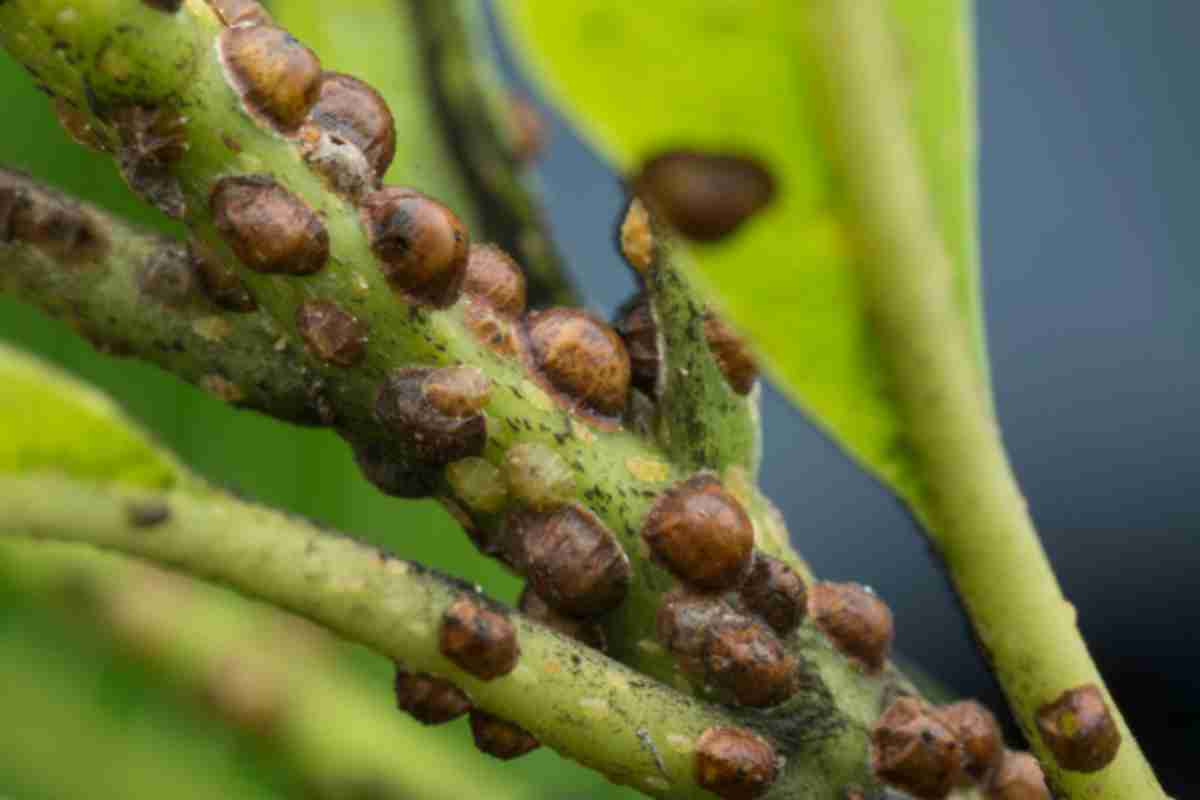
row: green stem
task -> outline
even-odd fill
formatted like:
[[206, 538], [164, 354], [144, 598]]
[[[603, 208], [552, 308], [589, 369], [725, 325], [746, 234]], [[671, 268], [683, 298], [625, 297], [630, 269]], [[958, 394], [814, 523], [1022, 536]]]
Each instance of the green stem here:
[[[445, 609], [472, 589], [353, 540], [324, 532], [305, 522], [213, 492], [205, 496], [181, 491], [154, 492], [91, 484], [50, 475], [34, 477], [0, 477], [0, 535], [85, 544], [144, 558], [228, 585], [250, 596], [305, 616], [416, 670], [443, 676], [465, 690], [478, 706], [518, 723], [563, 754], [649, 795], [667, 798], [706, 798], [693, 777], [694, 746], [701, 732], [714, 725], [752, 725], [771, 740], [788, 761], [770, 796], [840, 798], [845, 784], [871, 785], [863, 751], [846, 747], [847, 732], [823, 732], [817, 740], [739, 716], [675, 692], [586, 647], [513, 614], [522, 655], [511, 674], [489, 681], [480, 680], [440, 655], [438, 630]], [[130, 504], [161, 504], [170, 510], [166, 520], [150, 529], [132, 524]]]
[[896, 66], [900, 62], [883, 1], [822, 1], [813, 8], [812, 45], [819, 54], [830, 100], [828, 123], [855, 216], [862, 257], [857, 259], [864, 292], [913, 449], [923, 470], [927, 531], [941, 554], [986, 654], [1052, 784], [1065, 796], [1077, 800], [1122, 800], [1163, 797], [1161, 788], [1115, 704], [1108, 698], [1123, 739], [1115, 761], [1092, 775], [1062, 770], [1035, 729], [1036, 710], [1068, 688], [1103, 682], [1078, 631], [1073, 607], [1062, 596], [1004, 451], [999, 430], [973, 359], [968, 334], [955, 310], [950, 264], [936, 225], [902, 104], [905, 91]]
[[[190, 698], [226, 697], [215, 701], [220, 711], [250, 728], [255, 744], [269, 751], [310, 789], [323, 789], [317, 795], [334, 797], [339, 780], [389, 787], [398, 796], [416, 800], [477, 795], [485, 789], [489, 797], [520, 797], [532, 789], [498, 763], [478, 764], [470, 772], [453, 768], [462, 753], [394, 709], [383, 684], [371, 686], [335, 662], [331, 639], [314, 627], [280, 612], [243, 602], [199, 584], [145, 566], [72, 547], [35, 546], [6, 541], [1, 560], [18, 588], [42, 601], [53, 599], [77, 622], [81, 616], [96, 632], [117, 642], [132, 657], [150, 667]], [[256, 693], [222, 691], [220, 682], [238, 681]], [[398, 753], [421, 752], [421, 761], [396, 757]], [[80, 602], [80, 587], [86, 587], [86, 604]], [[246, 702], [249, 709], [221, 707]]]

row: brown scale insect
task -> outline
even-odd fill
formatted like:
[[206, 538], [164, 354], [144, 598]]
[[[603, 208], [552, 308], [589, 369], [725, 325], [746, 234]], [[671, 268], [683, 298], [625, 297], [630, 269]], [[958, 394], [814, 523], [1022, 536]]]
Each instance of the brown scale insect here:
[[513, 156], [518, 162], [529, 164], [536, 160], [544, 150], [548, 137], [546, 122], [537, 107], [528, 97], [514, 93], [509, 96], [509, 114], [512, 133], [511, 145]]
[[1039, 707], [1036, 718], [1039, 734], [1059, 765], [1066, 770], [1082, 772], [1094, 772], [1104, 768], [1115, 758], [1121, 743], [1121, 735], [1100, 689], [1092, 683], [1063, 692], [1056, 700]]
[[385, 451], [380, 444], [373, 442], [363, 442], [350, 440], [355, 461], [364, 477], [385, 495], [409, 499], [427, 498], [432, 493], [435, 477], [427, 470], [413, 465]]
[[185, 245], [174, 243], [164, 243], [149, 254], [137, 274], [137, 285], [142, 294], [170, 308], [181, 308], [187, 305], [196, 295], [200, 281], [188, 249]]
[[324, 361], [343, 367], [352, 367], [360, 363], [365, 356], [368, 339], [368, 326], [331, 300], [306, 300], [297, 308], [296, 315], [297, 330], [312, 354]]
[[730, 622], [736, 623], [747, 619], [738, 615], [719, 595], [694, 593], [685, 588], [675, 590], [665, 595], [656, 616], [656, 629], [659, 640], [675, 657], [681, 669], [694, 677], [703, 677], [705, 670], [704, 658], [712, 632]]
[[807, 597], [809, 614], [818, 626], [840, 651], [862, 664], [871, 672], [880, 669], [886, 661], [894, 635], [894, 626], [891, 612], [875, 594], [859, 584], [820, 582], [811, 587]]
[[375, 416], [394, 436], [396, 440], [426, 464], [441, 466], [466, 457], [479, 455], [483, 450], [487, 439], [486, 418], [480, 413], [470, 411], [468, 406], [459, 406], [465, 413], [461, 416], [451, 416], [438, 409], [426, 394], [425, 386], [428, 380], [438, 381], [438, 370], [430, 368], [404, 368], [389, 373], [377, 392], [374, 407]]
[[803, 579], [797, 572], [780, 560], [764, 554], [757, 553], [745, 580], [738, 591], [742, 602], [748, 610], [760, 617], [780, 635], [786, 637], [798, 627], [806, 612], [807, 588]]
[[416, 190], [399, 187], [387, 187], [367, 195], [363, 200], [360, 211], [372, 250], [380, 260], [383, 273], [392, 287], [419, 301], [438, 307], [450, 306], [457, 301], [466, 272], [470, 243], [465, 226], [449, 208]]
[[93, 119], [89, 114], [64, 97], [60, 96], [54, 98], [53, 107], [57, 118], [61, 126], [73, 141], [89, 149], [101, 152], [109, 152], [111, 148]]
[[717, 364], [732, 389], [740, 395], [746, 395], [752, 390], [758, 375], [758, 367], [745, 341], [724, 321], [710, 312], [705, 316], [704, 329], [707, 342]]
[[987, 783], [987, 800], [1051, 800], [1051, 794], [1046, 784], [1044, 774], [1036, 759], [1027, 752], [1008, 751], [1004, 753], [1000, 764]]
[[257, 0], [206, 0], [217, 15], [219, 20], [227, 27], [242, 25], [271, 25], [273, 21], [270, 15]]
[[963, 768], [963, 749], [955, 734], [932, 707], [918, 698], [903, 696], [894, 701], [877, 721], [871, 732], [872, 769], [881, 780], [923, 800], [941, 800], [954, 788]]
[[373, 87], [351, 76], [334, 72], [325, 72], [322, 76], [316, 100], [305, 122], [305, 128], [313, 127], [328, 135], [353, 145], [363, 154], [372, 169], [376, 183], [384, 176], [395, 154], [396, 135], [393, 117], [384, 99]]
[[219, 50], [228, 81], [241, 98], [246, 109], [250, 114], [283, 133], [294, 132], [305, 119], [319, 94], [322, 74], [320, 62], [315, 54], [284, 30], [269, 24], [239, 25], [223, 29], [219, 37]]
[[515, 628], [507, 618], [496, 611], [486, 608], [472, 598], [463, 597], [452, 603], [443, 616], [439, 634], [439, 647], [442, 654], [467, 672], [482, 680], [490, 680], [506, 675], [516, 667], [520, 652]]
[[620, 249], [629, 264], [640, 274], [645, 275], [652, 267], [656, 258], [657, 244], [650, 215], [643, 203], [636, 197], [631, 201], [624, 217], [619, 231]]
[[553, 308], [531, 313], [526, 317], [525, 328], [537, 374], [575, 405], [611, 417], [619, 415], [625, 407], [631, 379], [630, 359], [624, 343], [614, 330], [593, 315], [583, 310], [570, 308]]
[[469, 718], [473, 738], [477, 748], [482, 752], [502, 760], [511, 760], [526, 754], [540, 747], [538, 740], [521, 727], [500, 718], [477, 709], [472, 709]]
[[775, 181], [764, 165], [755, 159], [745, 156], [707, 153], [691, 150], [674, 150], [657, 155], [645, 162], [632, 181], [633, 191], [685, 237], [702, 242], [716, 241], [734, 232], [749, 218], [770, 203], [775, 194]]
[[998, 766], [1004, 755], [1004, 746], [997, 722], [991, 713], [977, 701], [961, 701], [940, 708], [939, 713], [944, 721], [956, 735], [964, 750], [964, 761], [965, 781], [982, 782], [991, 771]]
[[394, 682], [394, 691], [398, 708], [406, 712], [424, 725], [439, 725], [455, 719], [470, 711], [472, 705], [469, 699], [462, 691], [446, 680], [423, 673], [412, 673], [397, 665]]
[[796, 659], [786, 651], [775, 635], [765, 626], [751, 619], [729, 617], [720, 621], [710, 632], [704, 653], [706, 678], [709, 683], [730, 692], [738, 705], [767, 708], [789, 699], [800, 687]]
[[244, 313], [256, 310], [258, 305], [233, 268], [216, 260], [206, 246], [194, 238], [190, 238], [187, 243], [188, 253], [195, 273], [199, 276], [201, 287], [212, 302], [225, 310]]
[[108, 241], [88, 212], [73, 201], [55, 193], [46, 191], [18, 172], [0, 169], [0, 242], [28, 244], [51, 258], [64, 264], [79, 265], [99, 259], [108, 249]]
[[774, 749], [766, 740], [743, 728], [715, 726], [705, 730], [698, 740], [695, 755], [696, 784], [725, 800], [753, 800], [765, 794], [776, 780], [778, 765]]
[[613, 536], [594, 514], [580, 506], [571, 505], [550, 513], [520, 512], [509, 515], [505, 523], [506, 559], [527, 576], [533, 590], [557, 611], [573, 616], [592, 616], [610, 611], [621, 603], [626, 593], [631, 575], [629, 560]]
[[463, 292], [486, 304], [498, 312], [515, 318], [525, 311], [527, 286], [524, 273], [514, 259], [497, 246], [489, 244], [474, 244], [470, 248], [463, 288]]
[[170, 166], [183, 157], [187, 150], [185, 118], [173, 109], [161, 106], [128, 105], [117, 108], [107, 115], [116, 129], [119, 139], [116, 157], [119, 169], [128, 186], [140, 197], [167, 215], [177, 219], [185, 216], [187, 208], [183, 192], [178, 180], [170, 171]]
[[491, 396], [492, 382], [479, 368], [466, 366], [438, 368], [429, 375], [423, 384], [422, 389], [424, 396], [438, 412], [451, 417], [460, 418], [479, 413], [486, 405]]
[[628, 300], [618, 311], [615, 329], [624, 341], [630, 357], [632, 385], [648, 395], [654, 398], [660, 365], [660, 359], [657, 327], [648, 297], [643, 293], [639, 293]]
[[706, 590], [730, 589], [742, 580], [753, 554], [754, 538], [753, 525], [739, 502], [710, 475], [697, 475], [676, 485], [656, 501], [644, 524], [642, 535], [656, 557], [684, 581]]
[[600, 624], [568, 616], [555, 610], [527, 584], [521, 593], [518, 603], [518, 608], [527, 618], [540, 623], [569, 638], [574, 639], [602, 652], [607, 651], [607, 639], [604, 629]]
[[316, 213], [301, 199], [267, 176], [249, 175], [222, 178], [213, 189], [210, 198], [210, 205], [216, 227], [242, 263], [257, 272], [305, 275], [317, 272], [325, 265], [329, 255], [329, 237], [324, 224]]
[[514, 319], [524, 312], [526, 301], [526, 279], [519, 265], [506, 253], [493, 245], [471, 245], [462, 291], [468, 301], [463, 304], [463, 317], [466, 325], [477, 339], [499, 354], [512, 358], [518, 353], [520, 344]]

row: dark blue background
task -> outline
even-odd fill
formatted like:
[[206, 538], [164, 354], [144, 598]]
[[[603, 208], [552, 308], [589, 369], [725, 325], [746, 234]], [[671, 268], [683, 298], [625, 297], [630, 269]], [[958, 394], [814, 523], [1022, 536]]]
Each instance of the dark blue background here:
[[[982, 145], [982, 231], [988, 327], [998, 406], [1013, 460], [1048, 549], [1101, 668], [1169, 790], [1181, 795], [1200, 782], [1185, 775], [1185, 760], [1200, 742], [1200, 598], [1194, 588], [1200, 565], [1200, 362], [1196, 347], [1200, 301], [1200, 240], [1194, 200], [1200, 178], [1195, 141], [1200, 135], [1200, 103], [1195, 85], [1200, 5], [1182, 0], [1054, 2], [980, 0], [978, 9]], [[797, 544], [823, 576], [872, 584], [896, 612], [899, 648], [959, 693], [982, 697], [995, 708], [1003, 702], [981, 661], [944, 577], [901, 507], [777, 396], [766, 397], [766, 489], [782, 505]], [[543, 170], [550, 214], [591, 301], [609, 312], [632, 290], [609, 236], [623, 196], [615, 177], [556, 119]]]

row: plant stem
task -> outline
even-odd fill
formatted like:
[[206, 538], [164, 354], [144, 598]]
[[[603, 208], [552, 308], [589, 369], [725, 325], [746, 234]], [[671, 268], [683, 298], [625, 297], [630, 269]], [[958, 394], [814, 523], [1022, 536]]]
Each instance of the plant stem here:
[[[488, 797], [515, 798], [528, 794], [533, 788], [495, 762], [466, 772], [452, 767], [460, 752], [392, 708], [385, 684], [370, 685], [349, 670], [336, 666], [332, 639], [315, 627], [275, 610], [251, 604], [184, 578], [124, 559], [74, 547], [11, 541], [1, 551], [3, 569], [19, 589], [60, 608], [64, 615], [121, 645], [130, 656], [154, 669], [190, 699], [204, 698], [246, 732], [247, 741], [267, 750], [318, 796], [336, 796], [339, 782], [373, 784], [415, 800], [488, 793]], [[420, 762], [397, 757], [397, 753], [421, 752]]]
[[1035, 730], [1036, 709], [1068, 689], [1102, 680], [1077, 629], [1074, 609], [1062, 596], [1004, 452], [999, 429], [972, 357], [968, 334], [954, 308], [950, 263], [934, 218], [902, 104], [905, 91], [884, 1], [822, 0], [813, 9], [812, 41], [824, 70], [830, 113], [828, 122], [856, 223], [861, 283], [907, 429], [908, 440], [921, 466], [928, 517], [921, 521], [942, 556], [982, 646], [1051, 782], [1064, 796], [1078, 800], [1123, 800], [1160, 797], [1164, 795], [1114, 702], [1107, 698], [1123, 738], [1115, 761], [1098, 773], [1069, 772], [1059, 768]]
[[[347, 538], [324, 532], [305, 522], [216, 493], [158, 492], [99, 486], [52, 475], [0, 478], [0, 534], [21, 538], [82, 543], [147, 559], [226, 584], [246, 594], [305, 616], [416, 670], [444, 676], [465, 690], [478, 706], [519, 723], [564, 755], [652, 796], [668, 798], [706, 798], [693, 776], [693, 749], [699, 734], [712, 725], [757, 725], [728, 711], [681, 695], [580, 644], [513, 615], [522, 654], [514, 672], [491, 681], [479, 680], [439, 654], [438, 633], [442, 615], [452, 602], [476, 590]], [[863, 751], [845, 746], [854, 732], [821, 731], [816, 739], [781, 740], [771, 727], [756, 726], [788, 761], [771, 795], [840, 798], [847, 782], [870, 785]], [[152, 528], [138, 527], [130, 521], [130, 504], [160, 503], [170, 510], [168, 519]]]

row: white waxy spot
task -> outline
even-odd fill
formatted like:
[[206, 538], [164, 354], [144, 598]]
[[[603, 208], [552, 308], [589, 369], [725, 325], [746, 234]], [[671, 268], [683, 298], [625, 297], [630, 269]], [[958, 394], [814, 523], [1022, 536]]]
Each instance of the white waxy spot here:
[[694, 748], [694, 743], [692, 738], [681, 734], [668, 734], [666, 738], [667, 744], [674, 752], [685, 755], [691, 753]]
[[669, 789], [671, 785], [669, 781], [660, 776], [651, 775], [644, 778], [644, 783], [648, 788], [659, 791], [665, 791]]
[[581, 708], [592, 717], [599, 719], [607, 717], [610, 712], [609, 704], [604, 699], [595, 697], [583, 697], [578, 702]]

